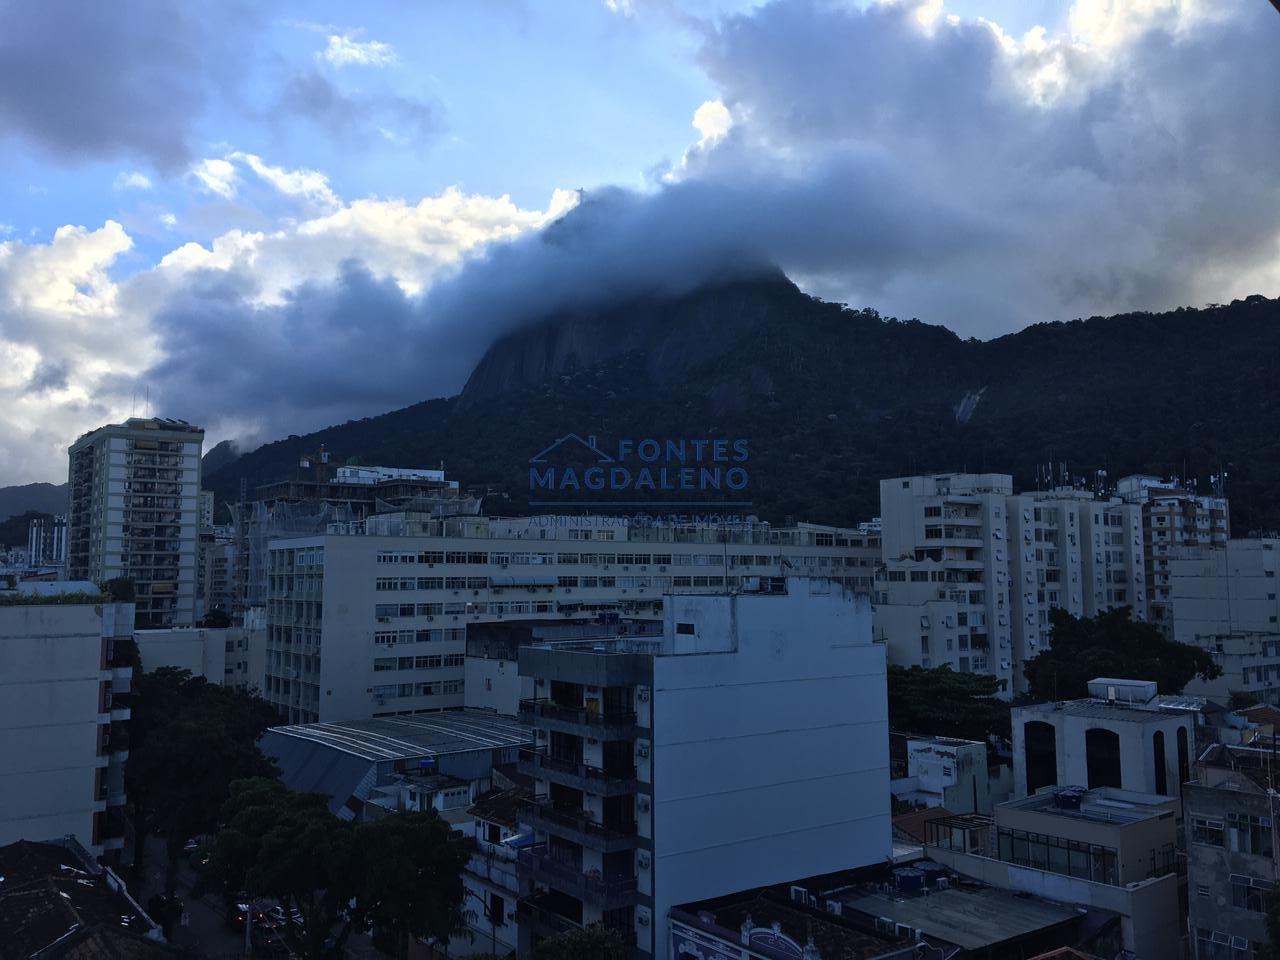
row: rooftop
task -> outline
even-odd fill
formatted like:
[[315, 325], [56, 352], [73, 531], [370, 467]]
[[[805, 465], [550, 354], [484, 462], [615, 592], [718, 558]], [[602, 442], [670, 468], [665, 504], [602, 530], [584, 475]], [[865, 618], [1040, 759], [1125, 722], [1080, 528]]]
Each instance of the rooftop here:
[[491, 790], [478, 798], [468, 812], [475, 818], [508, 827], [515, 831], [518, 827], [519, 821], [518, 810], [521, 803], [531, 798], [533, 794], [532, 789], [521, 787], [502, 790]]
[[823, 960], [873, 960], [899, 950], [904, 944], [895, 937], [856, 927], [849, 923], [827, 918], [816, 911], [803, 909], [762, 893], [750, 892], [743, 895], [681, 906], [672, 911], [674, 918], [716, 934], [737, 945], [746, 922], [758, 933], [751, 945], [753, 954], [771, 957], [794, 957], [794, 948], [778, 943], [777, 933], [802, 947], [810, 937]]
[[848, 908], [874, 918], [884, 917], [920, 930], [926, 936], [954, 944], [966, 950], [980, 950], [1054, 926], [1076, 920], [1080, 914], [1071, 908], [989, 887], [974, 889], [954, 887], [922, 896], [904, 899], [897, 895], [851, 891], [838, 896]]
[[0, 957], [30, 957], [38, 953], [43, 958], [113, 958], [117, 960], [172, 956], [172, 951], [155, 941], [158, 931], [150, 919], [128, 896], [113, 887], [108, 874], [91, 861], [86, 852], [77, 851], [74, 841], [67, 844], [20, 841], [0, 848], [0, 929], [5, 933], [0, 943]]
[[1170, 713], [1186, 708], [1178, 706], [1187, 699], [1180, 697], [1159, 697], [1150, 704], [1129, 704], [1092, 698], [1027, 705], [1013, 709], [1041, 713], [1051, 713], [1060, 712], [1083, 718], [1147, 724], [1164, 722], [1170, 719]]
[[925, 824], [934, 820], [951, 818], [955, 815], [944, 807], [931, 807], [897, 815], [892, 818], [892, 827], [894, 835], [920, 843], [925, 842], [926, 838]]
[[272, 727], [268, 733], [311, 741], [369, 761], [403, 760], [465, 752], [522, 746], [533, 742], [532, 730], [514, 719], [476, 710], [457, 710], [414, 716], [402, 716]]
[[1100, 823], [1125, 824], [1173, 816], [1176, 802], [1173, 798], [1158, 795], [1107, 787], [1088, 790], [1081, 787], [1057, 787], [1017, 800], [1011, 800], [999, 806], [1005, 809], [1035, 811], [1062, 817]]

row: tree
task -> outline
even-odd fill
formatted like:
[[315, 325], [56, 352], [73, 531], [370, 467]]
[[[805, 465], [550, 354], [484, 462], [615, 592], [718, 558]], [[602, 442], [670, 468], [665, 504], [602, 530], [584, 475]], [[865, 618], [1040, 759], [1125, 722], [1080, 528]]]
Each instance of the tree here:
[[1258, 697], [1249, 691], [1234, 690], [1230, 692], [1228, 705], [1230, 710], [1234, 711], [1239, 710], [1243, 710], [1253, 706], [1259, 705], [1260, 701]]
[[1221, 676], [1221, 669], [1206, 650], [1165, 639], [1158, 628], [1151, 623], [1132, 620], [1128, 607], [1109, 610], [1092, 618], [1078, 618], [1059, 608], [1050, 610], [1051, 647], [1024, 665], [1030, 695], [1039, 701], [1086, 698], [1088, 681], [1099, 677], [1155, 681], [1161, 694], [1178, 694], [1195, 677], [1208, 680]]
[[392, 936], [398, 958], [407, 956], [410, 937], [430, 938], [447, 943], [449, 937], [466, 929], [462, 909], [466, 891], [461, 875], [471, 853], [435, 810], [428, 812], [402, 812], [363, 824], [356, 830], [360, 861], [356, 896], [361, 919]]
[[987, 674], [956, 673], [948, 667], [932, 668], [890, 666], [888, 670], [888, 703], [891, 729], [913, 733], [982, 741], [990, 734], [1008, 737], [1010, 733], [1009, 704], [995, 697], [999, 687], [999, 679]]
[[358, 913], [350, 906], [357, 887], [358, 857], [355, 824], [336, 818], [328, 808], [329, 799], [325, 795], [292, 792], [277, 780], [255, 777], [232, 784], [231, 795], [224, 808], [225, 827], [218, 833], [211, 862], [202, 881], [201, 892], [219, 883], [224, 891], [250, 890], [256, 895], [275, 898], [301, 916], [301, 928], [288, 924], [285, 936], [293, 950], [308, 960], [339, 955]]
[[231, 626], [231, 619], [228, 613], [220, 607], [216, 607], [208, 611], [199, 625], [206, 628], [215, 629], [226, 628]]
[[308, 960], [340, 955], [351, 930], [372, 927], [394, 940], [396, 956], [406, 957], [411, 937], [432, 938], [442, 943], [465, 928], [461, 906], [466, 892], [461, 876], [471, 854], [436, 812], [400, 812], [360, 825], [339, 819], [329, 811], [329, 799], [323, 795], [292, 792], [276, 780], [259, 778], [235, 782], [223, 811], [226, 826], [220, 831], [201, 889], [248, 890], [259, 896], [271, 896], [300, 914], [300, 928], [285, 931], [291, 948]]
[[535, 960], [624, 960], [632, 955], [631, 946], [620, 930], [596, 924], [580, 929], [572, 929], [540, 942], [535, 950]]
[[135, 676], [129, 731], [129, 755], [126, 765], [126, 782], [134, 814], [135, 864], [142, 864], [147, 826], [158, 829], [165, 838], [168, 855], [165, 895], [173, 895], [182, 848], [192, 835], [213, 832], [233, 781], [255, 776], [268, 777], [278, 775], [273, 763], [262, 754], [256, 743], [267, 727], [279, 720], [267, 702], [245, 692], [208, 683], [184, 670], [167, 667]]

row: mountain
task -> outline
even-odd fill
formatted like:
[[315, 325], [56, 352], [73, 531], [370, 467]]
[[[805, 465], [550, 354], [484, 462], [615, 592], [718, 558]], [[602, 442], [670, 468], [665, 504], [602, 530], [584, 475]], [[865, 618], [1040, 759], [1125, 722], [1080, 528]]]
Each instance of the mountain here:
[[450, 476], [491, 494], [485, 508], [499, 514], [529, 510], [529, 459], [559, 437], [598, 437], [606, 450], [620, 438], [742, 438], [748, 441], [752, 510], [762, 516], [849, 524], [878, 514], [878, 480], [908, 473], [957, 470], [1009, 472], [1020, 486], [1034, 486], [1038, 465], [1053, 461], [1082, 476], [1104, 468], [1112, 479], [1133, 472], [1206, 477], [1225, 468], [1236, 533], [1280, 527], [1280, 502], [1273, 479], [1280, 474], [1280, 395], [1273, 386], [1280, 362], [1280, 302], [1259, 297], [1211, 307], [1040, 324], [992, 341], [964, 340], [942, 327], [894, 319], [809, 297], [780, 275], [715, 286], [676, 299], [650, 297], [593, 313], [549, 318], [499, 339], [478, 364], [459, 397], [426, 401], [397, 411], [266, 445], [206, 473], [206, 484], [225, 498], [237, 497], [241, 478], [254, 485], [297, 474], [299, 457], [324, 445], [336, 459], [404, 466], [446, 466]]
[[32, 511], [42, 514], [66, 514], [69, 508], [69, 492], [67, 483], [56, 484], [39, 482], [24, 485], [0, 487], [0, 520]]

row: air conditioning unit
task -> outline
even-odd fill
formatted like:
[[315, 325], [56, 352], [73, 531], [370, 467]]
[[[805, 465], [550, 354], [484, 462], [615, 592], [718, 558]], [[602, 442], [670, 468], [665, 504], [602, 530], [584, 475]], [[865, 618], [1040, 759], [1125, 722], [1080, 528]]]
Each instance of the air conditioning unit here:
[[638, 924], [642, 926], [649, 926], [650, 922], [650, 916], [646, 913], [639, 913], [636, 919]]
[[650, 689], [646, 686], [641, 686], [637, 688], [637, 699], [641, 702], [648, 702], [650, 698]]
[[790, 888], [790, 899], [794, 902], [808, 904], [809, 895], [807, 889], [802, 886], [792, 885]]
[[828, 899], [826, 902], [826, 912], [838, 916], [842, 915], [842, 905], [841, 901]]
[[647, 759], [649, 756], [649, 747], [644, 744], [638, 744], [636, 748], [636, 755], [641, 759]]
[[644, 870], [649, 869], [651, 863], [649, 855], [643, 851], [637, 854], [637, 865], [639, 869]]
[[640, 812], [645, 813], [649, 812], [650, 808], [650, 801], [648, 797], [641, 796], [637, 800], [637, 808]]

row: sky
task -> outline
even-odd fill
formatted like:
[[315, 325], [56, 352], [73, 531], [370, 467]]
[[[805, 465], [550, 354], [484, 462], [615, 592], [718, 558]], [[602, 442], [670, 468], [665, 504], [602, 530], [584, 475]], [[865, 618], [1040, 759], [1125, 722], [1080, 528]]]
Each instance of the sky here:
[[1040, 322], [1280, 294], [1280, 109], [1280, 18], [1265, 0], [562, 0], [385, 0], [363, 4], [165, 0], [0, 2], [0, 441], [0, 485], [66, 479], [66, 446], [85, 430], [145, 413], [199, 422], [215, 441], [261, 442], [455, 393], [494, 337], [552, 312], [593, 310], [630, 295], [675, 294], [777, 264], [811, 294], [988, 339]]

